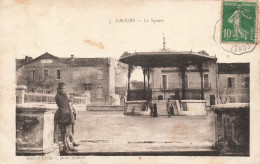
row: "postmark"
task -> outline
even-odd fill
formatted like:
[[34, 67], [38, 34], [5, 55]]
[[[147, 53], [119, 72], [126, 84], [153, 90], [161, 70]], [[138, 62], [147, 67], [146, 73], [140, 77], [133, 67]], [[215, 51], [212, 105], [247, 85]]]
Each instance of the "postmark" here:
[[213, 39], [217, 45], [225, 51], [229, 53], [231, 53], [235, 55], [240, 55], [252, 52], [256, 47], [258, 43], [243, 43], [237, 42], [239, 43], [233, 42], [227, 43], [223, 43], [220, 38], [221, 38], [221, 31], [220, 33], [221, 25], [220, 20], [218, 20], [215, 25], [213, 37]]
[[257, 2], [251, 1], [223, 1], [222, 5], [221, 32], [221, 42], [224, 43], [246, 43], [253, 44], [257, 42], [256, 31], [257, 33]]

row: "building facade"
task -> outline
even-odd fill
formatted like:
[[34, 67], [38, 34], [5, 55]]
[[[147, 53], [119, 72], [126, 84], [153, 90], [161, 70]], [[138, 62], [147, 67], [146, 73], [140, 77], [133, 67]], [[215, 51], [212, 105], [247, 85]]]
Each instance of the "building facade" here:
[[[151, 73], [151, 79], [152, 99], [159, 100], [176, 99], [177, 95], [181, 96], [182, 80], [180, 72], [178, 68], [170, 67], [164, 68], [155, 68]], [[203, 65], [203, 76], [202, 78], [203, 82], [203, 86], [204, 96], [207, 105], [214, 105], [218, 102], [216, 101], [217, 97], [217, 66], [216, 62], [208, 62]], [[188, 67], [185, 75], [185, 79], [186, 99], [200, 100], [201, 91], [201, 78], [199, 69], [194, 65]]]
[[249, 103], [250, 101], [249, 89], [250, 87], [250, 67], [249, 63], [218, 63], [218, 71], [219, 87], [220, 103]]
[[[234, 103], [249, 103], [249, 85], [250, 81], [249, 68], [249, 63], [224, 63], [208, 62], [203, 65], [203, 84], [204, 98], [206, 101], [206, 105], [209, 106], [217, 104]], [[151, 73], [151, 82], [150, 87], [152, 91], [152, 99], [159, 100], [176, 99], [176, 92], [181, 97], [181, 76], [179, 72], [178, 68], [165, 67], [167, 68], [155, 68]], [[185, 77], [186, 99], [194, 99], [192, 100], [200, 99], [200, 95], [201, 79], [199, 70], [194, 66], [188, 66]]]
[[114, 59], [110, 58], [75, 58], [73, 54], [67, 58], [59, 58], [50, 54], [46, 52], [46, 53], [34, 59], [30, 58], [22, 59], [17, 59], [16, 62], [17, 63], [16, 80], [18, 85], [26, 85], [29, 92], [39, 92], [55, 94], [58, 83], [63, 82], [67, 84], [67, 91], [77, 96], [86, 96], [88, 100], [88, 104], [93, 105], [109, 105], [113, 104], [116, 100], [117, 96], [115, 94], [115, 63]]

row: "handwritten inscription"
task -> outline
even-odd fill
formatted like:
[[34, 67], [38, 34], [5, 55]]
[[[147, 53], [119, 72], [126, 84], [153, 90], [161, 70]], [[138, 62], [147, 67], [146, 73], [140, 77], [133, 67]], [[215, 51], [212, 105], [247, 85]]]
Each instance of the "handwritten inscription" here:
[[114, 19], [110, 19], [109, 21], [109, 24], [114, 24], [112, 23], [118, 24], [129, 23], [127, 24], [134, 23], [150, 23], [154, 24], [159, 23], [163, 23], [164, 21], [164, 19], [160, 18], [145, 18], [141, 19], [129, 18], [118, 18]]

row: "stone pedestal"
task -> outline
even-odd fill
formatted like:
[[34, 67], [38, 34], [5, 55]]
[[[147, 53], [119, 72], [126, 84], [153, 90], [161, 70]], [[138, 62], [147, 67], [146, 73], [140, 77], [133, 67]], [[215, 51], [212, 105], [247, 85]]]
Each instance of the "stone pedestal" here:
[[26, 86], [22, 85], [18, 85], [16, 89], [16, 103], [19, 104], [23, 104], [24, 102], [24, 98], [25, 90], [28, 88]]
[[43, 155], [51, 152], [58, 149], [57, 145], [54, 142], [54, 113], [56, 112], [57, 108], [56, 104], [17, 104], [16, 109], [16, 155]]
[[249, 156], [249, 104], [247, 103], [233, 103], [231, 104], [217, 105], [212, 107], [213, 110], [215, 114], [215, 140], [216, 138], [215, 144], [220, 150], [220, 152], [224, 155], [232, 155]]

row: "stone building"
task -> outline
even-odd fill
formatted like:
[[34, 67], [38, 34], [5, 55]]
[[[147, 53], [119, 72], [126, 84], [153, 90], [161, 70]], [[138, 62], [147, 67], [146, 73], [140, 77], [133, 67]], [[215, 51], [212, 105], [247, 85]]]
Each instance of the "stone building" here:
[[224, 101], [219, 103], [249, 103], [250, 99], [249, 98], [249, 90], [250, 80], [249, 63], [218, 63], [218, 70], [219, 88], [220, 96], [222, 96], [222, 101]]
[[[179, 91], [179, 96], [181, 96], [182, 81], [180, 72], [178, 68], [172, 67], [166, 67], [164, 68], [154, 68], [151, 74], [151, 80], [152, 98], [156, 100], [160, 100], [175, 99]], [[208, 106], [213, 105], [217, 103], [217, 65], [215, 61], [213, 62], [208, 62], [203, 65], [203, 85], [204, 97]], [[199, 100], [201, 92], [201, 79], [199, 70], [196, 66], [192, 65], [187, 68], [185, 76], [185, 80], [186, 96], [187, 99]]]
[[59, 58], [50, 54], [46, 52], [46, 53], [34, 59], [27, 57], [24, 59], [16, 59], [16, 63], [17, 67], [16, 72], [16, 80], [18, 85], [26, 85], [28, 89], [28, 92], [38, 92], [49, 93], [53, 94], [56, 93], [56, 89], [59, 82], [65, 82], [67, 85], [67, 91], [77, 96], [86, 96], [88, 100], [88, 104], [93, 105], [106, 105], [113, 104], [118, 96], [115, 95], [115, 63], [114, 59], [110, 58], [77, 58], [72, 55], [67, 58]]
[[[232, 103], [249, 103], [249, 81], [250, 77], [249, 72], [249, 63], [223, 63], [210, 62], [203, 64], [203, 83], [204, 97], [208, 106], [217, 104]], [[178, 68], [165, 68], [156, 68], [152, 70], [151, 76], [151, 80], [152, 98], [156, 100], [167, 100], [168, 98], [173, 99], [176, 97], [176, 89], [181, 96], [181, 79]], [[186, 94], [186, 99], [200, 99], [200, 74], [198, 70], [195, 66], [188, 66], [185, 79]]]

